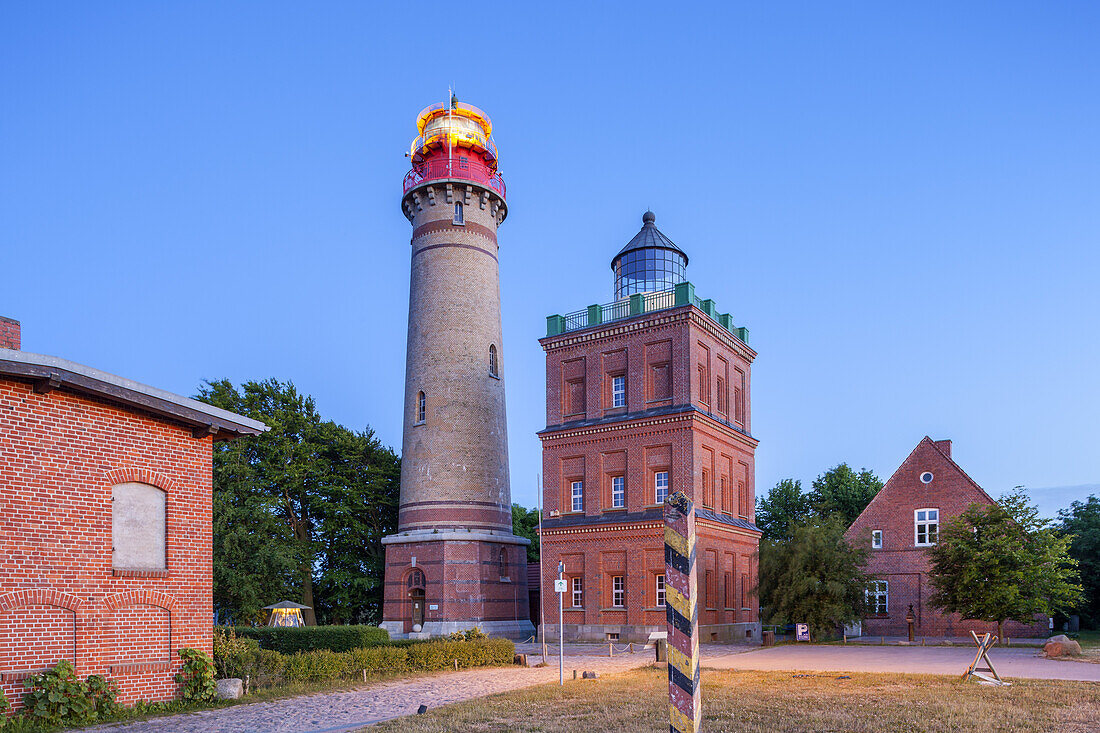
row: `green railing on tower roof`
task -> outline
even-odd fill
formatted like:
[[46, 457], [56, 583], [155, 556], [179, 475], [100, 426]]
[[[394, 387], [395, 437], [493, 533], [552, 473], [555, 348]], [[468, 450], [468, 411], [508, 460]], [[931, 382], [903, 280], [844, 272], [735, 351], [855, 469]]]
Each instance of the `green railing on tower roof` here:
[[692, 304], [703, 312], [747, 345], [749, 330], [745, 327], [735, 327], [730, 314], [719, 313], [714, 300], [697, 298], [692, 283], [685, 282], [667, 290], [635, 294], [605, 305], [590, 305], [585, 309], [562, 315], [547, 316], [547, 336], [556, 336], [569, 332], [621, 320], [635, 316]]

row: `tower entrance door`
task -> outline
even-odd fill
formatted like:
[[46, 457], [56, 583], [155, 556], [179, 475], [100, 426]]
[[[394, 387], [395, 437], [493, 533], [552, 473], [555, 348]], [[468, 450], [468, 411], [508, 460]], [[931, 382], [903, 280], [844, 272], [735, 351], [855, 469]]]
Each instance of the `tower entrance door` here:
[[407, 580], [409, 612], [405, 620], [405, 633], [422, 630], [424, 624], [425, 600], [425, 579], [423, 573], [418, 569], [414, 569], [409, 575]]

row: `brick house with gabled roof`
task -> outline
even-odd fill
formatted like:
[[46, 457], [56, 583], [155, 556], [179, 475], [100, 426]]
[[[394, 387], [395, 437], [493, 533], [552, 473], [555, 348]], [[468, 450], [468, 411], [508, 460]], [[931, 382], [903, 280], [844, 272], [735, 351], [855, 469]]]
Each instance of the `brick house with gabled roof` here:
[[[996, 633], [996, 624], [961, 619], [957, 614], [947, 614], [929, 606], [928, 599], [932, 591], [928, 577], [930, 562], [926, 550], [936, 543], [940, 526], [959, 515], [972, 504], [993, 505], [995, 501], [952, 459], [951, 440], [934, 441], [926, 435], [898, 468], [847, 531], [846, 536], [851, 543], [868, 543], [872, 551], [866, 570], [874, 579], [868, 592], [871, 611], [863, 620], [863, 633], [869, 635], [907, 635], [906, 615], [911, 604], [915, 619], [916, 636], [967, 636], [970, 630]], [[1042, 637], [1048, 633], [1047, 617], [1038, 617], [1033, 625], [1010, 621], [1005, 623], [1004, 630], [1009, 637]]]
[[212, 441], [257, 434], [268, 429], [261, 422], [61, 358], [21, 351], [21, 324], [0, 316], [0, 689], [17, 708], [21, 705], [24, 680], [67, 658], [80, 677], [98, 673], [118, 682], [121, 702], [171, 699], [179, 689], [172, 677], [183, 664], [176, 652], [185, 646], [212, 652]]

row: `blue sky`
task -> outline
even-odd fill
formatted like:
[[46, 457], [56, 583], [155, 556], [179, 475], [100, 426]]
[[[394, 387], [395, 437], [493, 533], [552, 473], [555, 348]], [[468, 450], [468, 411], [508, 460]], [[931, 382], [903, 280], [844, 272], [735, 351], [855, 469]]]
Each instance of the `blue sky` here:
[[955, 459], [992, 494], [1025, 484], [1048, 512], [1099, 489], [1100, 240], [1100, 7], [1093, 3], [859, 3], [571, 4], [163, 3], [6, 3], [0, 9], [0, 313], [23, 321], [25, 350], [57, 355], [190, 395], [204, 378], [287, 378], [315, 397], [323, 414], [355, 429], [372, 426], [386, 443], [400, 448], [410, 231], [398, 203], [417, 111], [445, 97], [447, 86], [491, 114], [511, 211], [499, 234], [513, 498], [534, 505], [544, 413], [544, 317], [611, 300], [610, 257], [637, 232], [644, 209], [655, 210], [659, 228], [690, 254], [689, 280], [752, 333], [758, 490], [789, 476], [808, 481], [841, 460], [888, 476], [924, 434], [954, 440]]

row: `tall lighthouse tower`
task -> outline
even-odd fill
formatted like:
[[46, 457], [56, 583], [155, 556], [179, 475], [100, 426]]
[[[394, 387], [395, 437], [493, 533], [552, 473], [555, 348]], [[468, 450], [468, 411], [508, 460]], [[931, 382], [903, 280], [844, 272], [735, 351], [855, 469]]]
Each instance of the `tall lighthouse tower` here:
[[412, 168], [404, 179], [402, 209], [413, 226], [399, 519], [397, 533], [382, 539], [386, 549], [385, 593], [382, 625], [392, 634], [442, 634], [478, 626], [491, 635], [520, 637], [532, 634], [527, 595], [526, 540], [512, 533], [505, 404], [504, 369], [507, 363], [502, 341], [497, 230], [507, 215], [505, 184], [499, 173], [490, 119], [482, 110], [452, 98], [448, 103], [429, 106], [417, 118], [418, 135], [411, 145]]

